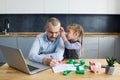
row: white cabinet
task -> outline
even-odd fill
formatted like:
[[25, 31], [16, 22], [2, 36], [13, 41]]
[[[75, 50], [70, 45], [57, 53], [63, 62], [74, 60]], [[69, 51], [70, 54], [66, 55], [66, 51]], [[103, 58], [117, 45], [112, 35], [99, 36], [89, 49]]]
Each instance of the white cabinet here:
[[0, 0], [0, 14], [2, 14], [6, 12], [6, 0]]
[[0, 0], [0, 13], [6, 13], [10, 14], [10, 13], [14, 14], [15, 13], [28, 14], [33, 13], [37, 14], [42, 13], [42, 14], [46, 13], [51, 14], [120, 14], [120, 0]]
[[7, 0], [6, 5], [7, 13], [43, 13], [43, 0]]
[[99, 14], [104, 13], [107, 11], [107, 0], [70, 0], [69, 5], [69, 13], [73, 13], [77, 14], [81, 13], [79, 14], [94, 14], [101, 13]]
[[69, 0], [69, 13], [80, 14], [120, 14], [120, 0]]
[[44, 0], [44, 13], [59, 13], [57, 14], [62, 13], [68, 13], [68, 0]]
[[83, 44], [84, 46], [84, 54], [83, 58], [98, 58], [98, 38], [97, 37], [93, 38], [94, 37], [90, 38], [92, 37], [85, 37], [84, 40]]
[[115, 57], [115, 39], [117, 38], [107, 37], [102, 37], [104, 38], [99, 38], [99, 56], [98, 54], [99, 57], [97, 58], [104, 58], [108, 56], [111, 57]]
[[107, 0], [107, 11], [108, 15], [109, 13], [114, 14], [120, 14], [120, 0]]

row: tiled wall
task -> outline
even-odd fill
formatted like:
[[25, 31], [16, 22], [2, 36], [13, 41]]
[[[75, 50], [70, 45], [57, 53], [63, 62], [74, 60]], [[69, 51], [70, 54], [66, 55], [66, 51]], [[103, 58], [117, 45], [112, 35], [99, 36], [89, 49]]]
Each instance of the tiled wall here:
[[57, 17], [61, 22], [63, 27], [66, 29], [66, 27], [68, 24], [75, 23], [81, 24], [84, 28], [85, 32], [120, 32], [120, 15], [109, 15], [105, 14], [107, 15], [99, 14], [0, 14], [0, 32], [4, 31], [4, 29], [7, 23], [7, 19], [9, 22], [10, 27], [9, 31], [12, 32], [42, 32], [44, 31], [44, 27], [46, 22], [48, 18], [53, 17]]

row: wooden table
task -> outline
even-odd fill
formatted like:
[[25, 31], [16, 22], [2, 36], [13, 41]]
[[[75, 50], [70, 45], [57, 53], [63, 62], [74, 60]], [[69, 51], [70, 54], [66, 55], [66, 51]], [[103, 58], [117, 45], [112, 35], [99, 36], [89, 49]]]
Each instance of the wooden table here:
[[[120, 64], [116, 63], [115, 66], [116, 70], [115, 68], [115, 73], [112, 75], [105, 74], [105, 70], [103, 67], [98, 74], [97, 72], [96, 74], [91, 72], [88, 70], [86, 71], [84, 75], [80, 74], [76, 74], [75, 72], [71, 72], [70, 76], [63, 76], [63, 74], [61, 73], [53, 73], [52, 69], [49, 69], [38, 73], [33, 75], [31, 75], [21, 72], [10, 67], [6, 64], [0, 67], [0, 80], [120, 80]], [[106, 65], [106, 63], [105, 59], [85, 59], [86, 66], [87, 64], [88, 66], [88, 62], [91, 61], [95, 61], [99, 62], [104, 65], [105, 63]]]

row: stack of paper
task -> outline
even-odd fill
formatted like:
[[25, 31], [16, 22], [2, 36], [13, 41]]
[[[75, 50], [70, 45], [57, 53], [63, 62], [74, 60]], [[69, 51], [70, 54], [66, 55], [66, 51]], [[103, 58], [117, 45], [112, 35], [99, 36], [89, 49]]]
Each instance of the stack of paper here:
[[[60, 64], [54, 67], [52, 67], [54, 73], [62, 72], [66, 70], [70, 70], [75, 71], [76, 69], [76, 67], [72, 64]], [[81, 71], [83, 68], [84, 70], [84, 68], [80, 66]]]

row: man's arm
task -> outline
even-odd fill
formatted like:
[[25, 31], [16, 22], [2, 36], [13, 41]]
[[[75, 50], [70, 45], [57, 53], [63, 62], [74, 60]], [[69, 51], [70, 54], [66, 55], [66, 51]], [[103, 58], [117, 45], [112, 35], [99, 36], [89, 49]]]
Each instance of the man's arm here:
[[46, 57], [51, 58], [51, 57], [56, 60], [59, 61], [63, 60], [63, 56], [65, 48], [64, 42], [63, 42], [62, 38], [58, 38], [60, 39], [58, 45], [56, 46], [56, 50], [54, 52], [47, 54], [46, 53]]
[[[62, 39], [60, 38], [59, 44], [56, 46], [56, 48], [55, 52], [47, 54], [40, 54], [39, 56], [40, 45], [44, 45], [42, 44], [41, 44], [38, 37], [37, 36], [30, 51], [29, 55], [29, 59], [33, 61], [47, 64], [50, 63], [51, 59], [51, 56], [56, 60], [58, 61], [63, 59], [64, 49], [64, 44]], [[52, 60], [53, 60], [53, 59], [52, 58]]]
[[65, 48], [64, 42], [63, 41], [61, 37], [60, 36], [60, 40], [59, 44], [58, 44], [56, 49], [55, 52], [51, 53], [53, 54], [48, 54], [51, 56], [58, 61], [59, 61], [63, 60], [63, 56]]
[[46, 56], [43, 54], [39, 55], [40, 45], [42, 45], [39, 40], [39, 36], [37, 36], [34, 42], [30, 51], [29, 56], [28, 58], [33, 61], [42, 63], [42, 58]]

